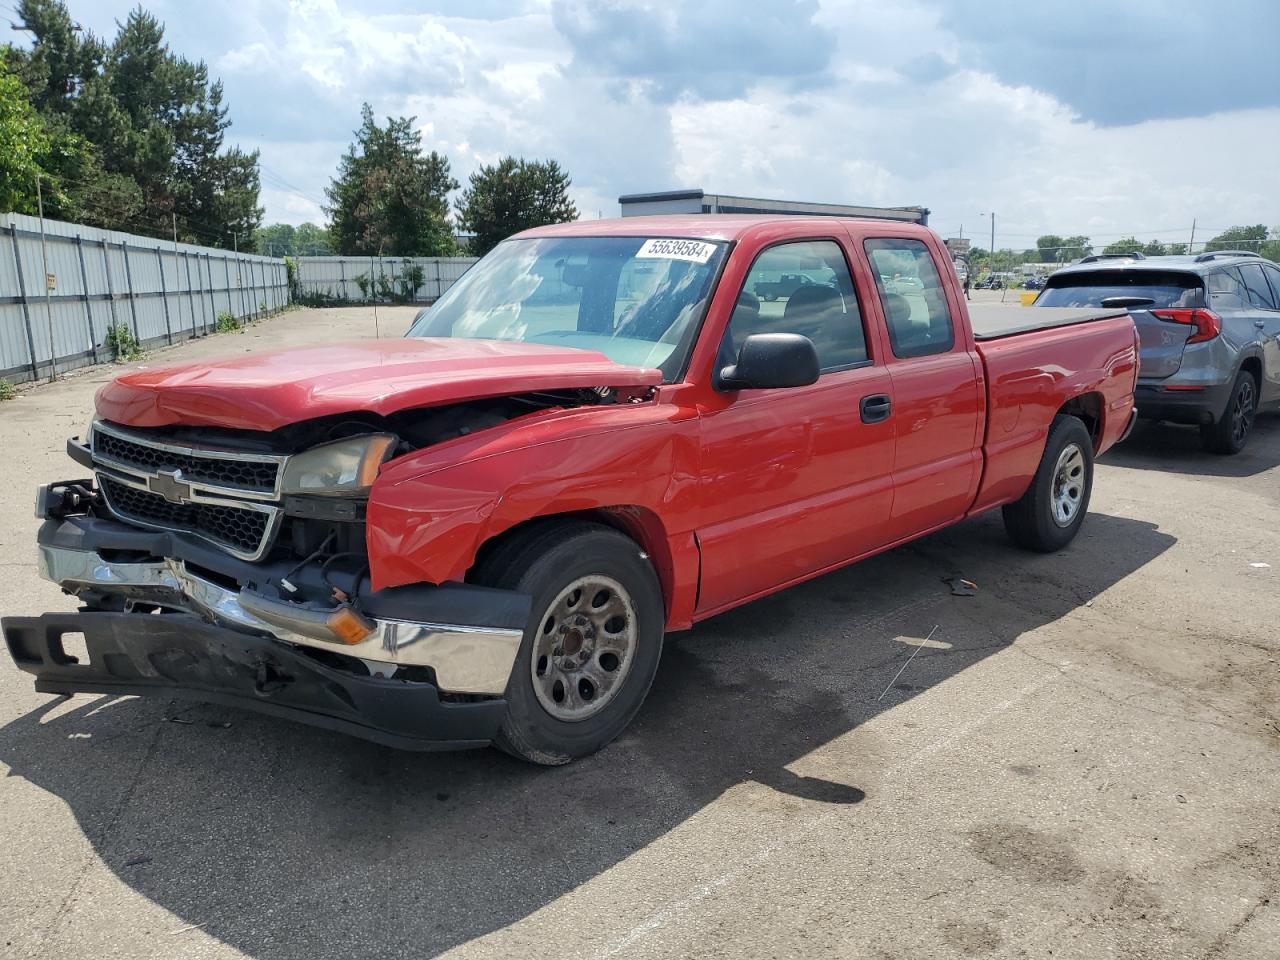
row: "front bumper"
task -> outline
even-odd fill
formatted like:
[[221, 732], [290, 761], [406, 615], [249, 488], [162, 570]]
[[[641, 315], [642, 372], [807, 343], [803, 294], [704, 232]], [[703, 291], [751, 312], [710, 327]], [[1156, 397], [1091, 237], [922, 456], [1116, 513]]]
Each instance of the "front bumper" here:
[[[329, 665], [303, 651], [267, 637], [248, 634], [182, 614], [83, 612], [3, 619], [3, 631], [10, 654], [19, 668], [35, 675], [37, 691], [60, 694], [84, 693], [159, 696], [190, 699], [242, 708], [341, 732], [396, 748], [418, 750], [455, 749], [489, 744], [502, 722], [507, 703], [500, 699], [465, 702], [445, 702], [433, 684], [362, 676]], [[90, 663], [83, 664], [67, 653], [61, 639], [68, 634], [82, 634]]]

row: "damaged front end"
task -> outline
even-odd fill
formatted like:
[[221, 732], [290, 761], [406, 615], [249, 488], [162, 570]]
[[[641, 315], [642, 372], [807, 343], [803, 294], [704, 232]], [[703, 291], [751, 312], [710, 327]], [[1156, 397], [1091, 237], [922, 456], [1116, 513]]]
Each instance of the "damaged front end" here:
[[[379, 465], [407, 444], [399, 434], [350, 418], [263, 440], [226, 431], [138, 430], [98, 421], [89, 443], [69, 442], [69, 455], [92, 472], [93, 478], [46, 485], [37, 494], [39, 572], [83, 603], [80, 612], [3, 619], [4, 638], [17, 667], [35, 675], [39, 691], [162, 695], [229, 704], [298, 720], [402, 748], [427, 749], [481, 745], [490, 741], [505, 715], [504, 694], [529, 613], [529, 597], [462, 583], [417, 584], [374, 591], [369, 578], [364, 516], [368, 487]], [[465, 433], [469, 426], [507, 419], [487, 410], [445, 413], [438, 434]], [[64, 637], [82, 634], [88, 663], [69, 654]], [[415, 444], [432, 438], [421, 424]]]

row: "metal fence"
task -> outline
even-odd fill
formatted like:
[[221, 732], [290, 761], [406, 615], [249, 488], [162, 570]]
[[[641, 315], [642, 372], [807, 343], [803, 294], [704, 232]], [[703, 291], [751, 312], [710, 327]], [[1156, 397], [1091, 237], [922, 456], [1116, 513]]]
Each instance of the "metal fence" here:
[[283, 260], [183, 244], [46, 219], [43, 251], [38, 218], [10, 213], [0, 236], [0, 265], [0, 377], [16, 382], [48, 375], [52, 352], [59, 370], [111, 360], [108, 329], [124, 324], [142, 347], [171, 343], [213, 331], [220, 314], [228, 313], [239, 320], [261, 316], [282, 308], [288, 301], [287, 271]]
[[440, 258], [414, 257], [410, 258], [329, 256], [327, 257], [298, 257], [297, 283], [302, 296], [342, 301], [361, 301], [374, 297], [386, 298], [389, 291], [399, 296], [410, 296], [412, 274], [406, 275], [414, 264], [421, 268], [421, 285], [410, 297], [415, 302], [430, 302], [435, 300], [475, 262], [477, 258]]

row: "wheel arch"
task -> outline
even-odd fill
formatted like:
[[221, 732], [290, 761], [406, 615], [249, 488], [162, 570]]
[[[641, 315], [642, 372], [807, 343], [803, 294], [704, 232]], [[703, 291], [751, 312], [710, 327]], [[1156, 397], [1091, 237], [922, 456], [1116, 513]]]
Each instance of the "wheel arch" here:
[[634, 541], [652, 565], [658, 578], [668, 619], [672, 616], [680, 575], [666, 527], [657, 513], [646, 507], [632, 503], [537, 515], [526, 519], [491, 535], [479, 545], [467, 574], [468, 579], [498, 551], [518, 540], [544, 531], [549, 527], [559, 524], [566, 525], [583, 522], [596, 523], [616, 530]]
[[1104, 435], [1105, 421], [1105, 400], [1102, 394], [1094, 391], [1089, 391], [1072, 397], [1060, 406], [1055, 415], [1067, 415], [1074, 416], [1081, 420], [1090, 434], [1096, 453]]

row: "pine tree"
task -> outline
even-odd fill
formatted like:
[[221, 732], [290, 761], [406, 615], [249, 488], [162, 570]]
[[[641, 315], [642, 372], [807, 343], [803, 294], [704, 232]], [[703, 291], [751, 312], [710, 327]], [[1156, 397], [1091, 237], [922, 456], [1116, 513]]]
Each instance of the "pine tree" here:
[[579, 214], [567, 195], [571, 179], [555, 160], [532, 162], [508, 156], [495, 164], [483, 167], [471, 175], [468, 188], [464, 191], [457, 207], [460, 228], [474, 235], [469, 243], [468, 252], [481, 257], [503, 240], [515, 233], [537, 226], [575, 220]]

